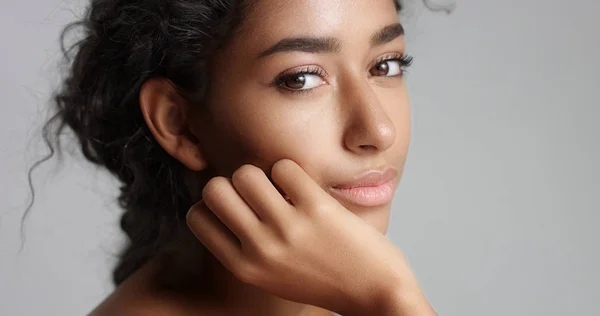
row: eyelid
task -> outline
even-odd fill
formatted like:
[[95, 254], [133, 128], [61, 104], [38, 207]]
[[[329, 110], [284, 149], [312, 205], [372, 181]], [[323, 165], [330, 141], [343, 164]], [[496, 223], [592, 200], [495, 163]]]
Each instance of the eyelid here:
[[370, 66], [369, 64], [368, 70], [369, 70], [375, 66], [385, 61], [402, 59], [403, 58], [409, 56], [404, 53], [398, 52], [390, 52], [392, 53], [387, 53], [382, 56], [377, 58]]
[[328, 73], [322, 68], [318, 66], [314, 65], [306, 65], [292, 68], [284, 71], [275, 77], [271, 84], [276, 85], [281, 82], [282, 79], [292, 76], [296, 75], [305, 74], [317, 75], [324, 79], [328, 77]]
[[[282, 86], [282, 83], [289, 77], [297, 75], [314, 75], [318, 76], [326, 82], [326, 79], [329, 75], [322, 67], [314, 65], [305, 65], [291, 68], [282, 72], [274, 78], [270, 85], [290, 93], [310, 93], [319, 87], [307, 89], [290, 89]], [[400, 67], [404, 69], [411, 65], [413, 57], [403, 52], [390, 52], [392, 53], [387, 53], [378, 58], [369, 66], [368, 71], [369, 71], [375, 66], [381, 63], [394, 60], [400, 62]]]
[[287, 88], [282, 85], [287, 78], [299, 75], [310, 75], [317, 76], [327, 83], [325, 79], [329, 74], [322, 68], [318, 66], [314, 65], [307, 65], [305, 66], [295, 67], [285, 71], [276, 76], [270, 85], [287, 93], [295, 95], [304, 94], [310, 93], [319, 88], [319, 86], [313, 88], [305, 89], [291, 89]]
[[[372, 66], [369, 66], [368, 70], [369, 76], [377, 77], [390, 78], [403, 78], [406, 73], [408, 69], [412, 64], [413, 60], [412, 56], [405, 53], [394, 52], [392, 53], [386, 54], [378, 58]], [[387, 75], [381, 76], [372, 74], [371, 70], [376, 66], [383, 63], [387, 63], [388, 62], [397, 62], [399, 67], [399, 74]]]

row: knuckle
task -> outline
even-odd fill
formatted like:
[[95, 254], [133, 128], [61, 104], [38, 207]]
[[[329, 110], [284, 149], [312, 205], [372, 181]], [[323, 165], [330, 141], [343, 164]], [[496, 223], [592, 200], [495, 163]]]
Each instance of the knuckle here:
[[186, 213], [186, 223], [189, 225], [195, 224], [201, 221], [201, 212], [203, 212], [203, 211], [200, 206], [196, 204]]
[[281, 179], [293, 163], [291, 160], [287, 159], [282, 159], [278, 161], [272, 166], [271, 174], [273, 179]]
[[241, 281], [245, 283], [251, 284], [255, 284], [258, 280], [258, 274], [257, 270], [253, 265], [246, 262], [241, 262], [232, 269], [232, 273]]
[[263, 243], [258, 249], [258, 253], [260, 260], [267, 262], [278, 262], [282, 257], [284, 252], [284, 248], [275, 243]]
[[324, 217], [328, 212], [327, 208], [321, 203], [319, 204], [314, 204], [312, 207], [311, 211], [311, 215], [315, 217], [320, 219]]
[[285, 232], [283, 232], [283, 237], [286, 244], [291, 245], [297, 245], [301, 243], [306, 240], [305, 235], [305, 227], [302, 225], [291, 225], [291, 226], [287, 228]]
[[204, 200], [213, 198], [218, 200], [221, 195], [226, 185], [228, 185], [228, 181], [226, 178], [218, 176], [211, 179], [207, 182], [202, 191], [202, 196]]
[[317, 219], [324, 220], [328, 220], [328, 218], [332, 213], [331, 205], [332, 204], [321, 201], [317, 203], [313, 203], [310, 208], [310, 212], [311, 216]]
[[234, 172], [232, 176], [232, 181], [234, 185], [243, 184], [249, 181], [249, 177], [250, 178], [257, 174], [260, 170], [259, 168], [250, 164], [244, 164], [236, 170]]

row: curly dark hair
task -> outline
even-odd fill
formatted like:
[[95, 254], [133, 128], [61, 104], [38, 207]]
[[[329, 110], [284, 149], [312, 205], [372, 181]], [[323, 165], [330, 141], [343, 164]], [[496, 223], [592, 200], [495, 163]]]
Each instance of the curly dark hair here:
[[[61, 46], [68, 65], [65, 79], [53, 97], [56, 114], [44, 125], [43, 136], [50, 149], [50, 155], [31, 168], [30, 173], [40, 163], [52, 157], [60, 147], [60, 133], [67, 127], [73, 131], [87, 160], [105, 168], [121, 182], [119, 204], [124, 210], [120, 223], [129, 240], [120, 255], [120, 260], [113, 272], [113, 282], [117, 286], [168, 244], [185, 224], [185, 214], [194, 202], [185, 184], [186, 168], [163, 150], [154, 138], [143, 119], [139, 104], [139, 92], [143, 83], [153, 77], [167, 78], [182, 95], [197, 104], [201, 104], [209, 71], [207, 67], [212, 57], [235, 32], [245, 14], [252, 14], [249, 0], [92, 0], [83, 18], [66, 26], [61, 35]], [[65, 38], [73, 30], [82, 30], [82, 38], [66, 49]], [[402, 6], [399, 0], [393, 0], [399, 12]]]

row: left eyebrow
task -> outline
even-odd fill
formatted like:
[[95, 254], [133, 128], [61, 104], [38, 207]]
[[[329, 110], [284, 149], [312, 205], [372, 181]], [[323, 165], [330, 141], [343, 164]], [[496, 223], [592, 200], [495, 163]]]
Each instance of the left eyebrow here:
[[404, 27], [399, 23], [386, 26], [372, 36], [371, 41], [371, 46], [379, 46], [387, 43], [405, 34]]
[[[340, 40], [334, 37], [294, 37], [292, 38], [286, 38], [281, 40], [271, 47], [258, 55], [258, 58], [262, 58], [276, 53], [297, 51], [311, 53], [335, 52], [339, 52], [341, 47]], [[401, 36], [405, 33], [401, 23], [396, 23], [384, 27], [375, 33], [371, 38], [370, 42], [372, 47], [379, 46], [388, 43]]]

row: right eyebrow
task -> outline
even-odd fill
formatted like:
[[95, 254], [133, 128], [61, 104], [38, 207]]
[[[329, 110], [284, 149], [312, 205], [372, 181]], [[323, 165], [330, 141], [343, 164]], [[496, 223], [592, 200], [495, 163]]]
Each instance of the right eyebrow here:
[[298, 51], [310, 53], [335, 52], [340, 52], [341, 46], [339, 39], [331, 37], [296, 37], [294, 38], [287, 38], [278, 42], [270, 48], [264, 51], [258, 55], [258, 58], [262, 58], [275, 53], [290, 51]]

